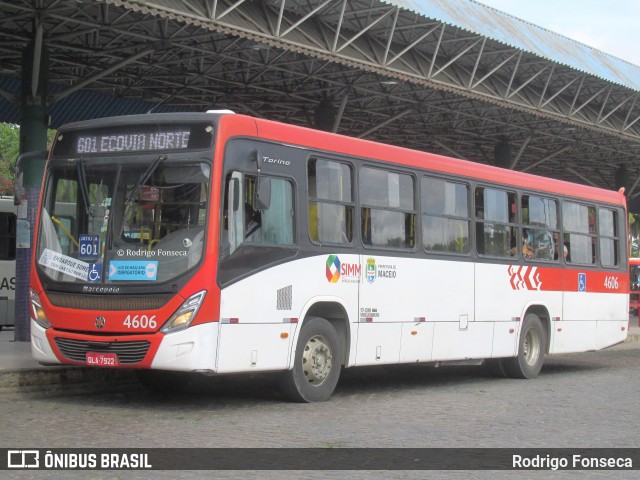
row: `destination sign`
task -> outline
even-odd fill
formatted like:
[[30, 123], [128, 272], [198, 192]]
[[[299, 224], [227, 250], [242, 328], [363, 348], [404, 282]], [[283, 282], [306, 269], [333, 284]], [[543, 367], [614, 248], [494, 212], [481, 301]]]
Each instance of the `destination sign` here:
[[102, 135], [78, 136], [76, 144], [76, 154], [104, 153], [128, 152], [143, 151], [166, 150], [176, 150], [187, 149], [189, 145], [190, 130], [177, 130], [149, 133], [131, 133]]
[[214, 128], [212, 122], [183, 122], [176, 124], [137, 124], [80, 129], [67, 131], [61, 130], [56, 138], [52, 153], [52, 157], [69, 156], [81, 156], [140, 153], [145, 152], [178, 151], [208, 149], [213, 148]]

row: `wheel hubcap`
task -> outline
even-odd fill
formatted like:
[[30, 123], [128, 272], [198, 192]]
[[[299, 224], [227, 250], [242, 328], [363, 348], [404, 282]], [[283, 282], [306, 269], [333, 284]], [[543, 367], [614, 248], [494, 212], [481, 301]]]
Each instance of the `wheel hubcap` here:
[[524, 340], [523, 351], [525, 360], [529, 366], [533, 366], [537, 363], [540, 356], [541, 348], [541, 343], [540, 338], [538, 334], [535, 330], [531, 329], [527, 333]]
[[303, 372], [306, 379], [309, 383], [316, 386], [322, 384], [328, 377], [332, 368], [332, 353], [327, 341], [323, 336], [313, 336], [307, 343], [304, 348], [302, 359]]

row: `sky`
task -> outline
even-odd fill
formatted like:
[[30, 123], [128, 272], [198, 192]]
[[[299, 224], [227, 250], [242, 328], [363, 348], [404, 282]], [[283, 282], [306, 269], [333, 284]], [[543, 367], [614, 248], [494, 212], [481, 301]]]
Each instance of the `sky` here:
[[640, 0], [475, 0], [482, 3], [578, 41], [634, 64], [640, 66]]

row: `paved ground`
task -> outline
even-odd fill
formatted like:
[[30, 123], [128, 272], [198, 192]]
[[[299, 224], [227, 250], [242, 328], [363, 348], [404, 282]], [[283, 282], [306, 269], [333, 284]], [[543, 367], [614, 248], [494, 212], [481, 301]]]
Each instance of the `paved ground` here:
[[[637, 419], [640, 406], [640, 342], [635, 328], [629, 342], [605, 351], [548, 357], [540, 377], [530, 381], [489, 378], [480, 367], [429, 367], [416, 365], [345, 370], [331, 402], [306, 405], [284, 403], [270, 376], [199, 377], [185, 394], [159, 395], [144, 391], [130, 376], [114, 377], [113, 371], [93, 369], [37, 369], [24, 354], [24, 345], [0, 340], [4, 378], [34, 379], [30, 385], [14, 385], [0, 389], [1, 448], [123, 447], [459, 447], [640, 447], [640, 432]], [[438, 478], [457, 479], [548, 478], [549, 472], [286, 472], [216, 472], [215, 478], [350, 478]], [[201, 472], [3, 472], [2, 478], [213, 478]], [[603, 472], [556, 472], [552, 478], [638, 478], [628, 472], [607, 471]], [[7, 364], [10, 355], [19, 368], [7, 371]], [[62, 388], [41, 382], [62, 381]], [[95, 376], [79, 374], [87, 371], [97, 372]]]
[[[39, 364], [32, 358], [29, 342], [13, 342], [14, 330], [5, 328], [0, 333], [0, 388], [19, 385], [26, 386], [35, 386], [45, 384], [55, 385], [66, 378], [69, 382], [89, 380], [94, 378], [99, 379], [105, 378], [109, 379], [113, 377], [120, 378], [110, 370], [90, 368], [70, 368], [65, 366], [57, 367], [46, 367]], [[640, 343], [640, 327], [636, 316], [630, 324], [628, 337], [626, 343]]]

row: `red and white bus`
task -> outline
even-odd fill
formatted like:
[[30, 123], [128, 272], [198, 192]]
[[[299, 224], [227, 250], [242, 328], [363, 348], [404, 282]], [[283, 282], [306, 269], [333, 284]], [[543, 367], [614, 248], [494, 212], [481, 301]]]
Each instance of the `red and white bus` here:
[[[225, 373], [279, 371], [286, 394], [296, 401], [321, 401], [331, 397], [342, 367], [483, 359], [495, 372], [521, 378], [537, 377], [546, 354], [598, 350], [624, 341], [627, 335], [629, 294], [625, 197], [619, 193], [240, 115], [209, 113], [205, 114], [159, 114], [95, 120], [68, 125], [59, 130], [46, 167], [32, 271], [32, 352], [40, 363], [84, 365], [138, 369], [144, 383], [158, 388], [186, 377], [175, 372]], [[75, 202], [75, 216], [62, 228], [56, 205]]]

